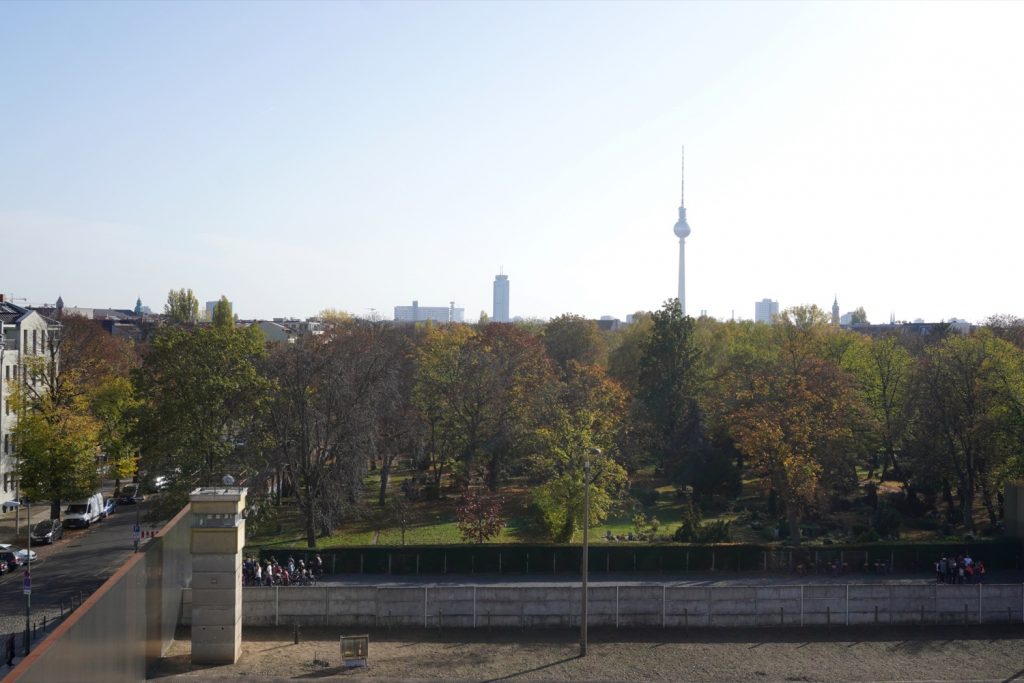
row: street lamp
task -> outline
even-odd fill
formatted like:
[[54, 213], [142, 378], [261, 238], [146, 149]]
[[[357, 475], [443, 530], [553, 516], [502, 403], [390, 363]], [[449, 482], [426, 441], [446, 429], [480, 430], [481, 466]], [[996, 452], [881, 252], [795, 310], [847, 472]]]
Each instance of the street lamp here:
[[26, 657], [30, 652], [30, 639], [31, 634], [30, 625], [31, 601], [31, 561], [32, 557], [31, 548], [31, 505], [30, 501], [13, 500], [3, 504], [3, 511], [8, 512], [13, 509], [18, 511], [23, 505], [27, 510], [27, 538], [26, 561], [27, 564], [24, 577], [24, 593], [26, 597], [26, 612], [25, 635], [24, 639]]
[[581, 603], [581, 626], [580, 657], [587, 656], [588, 635], [587, 631], [588, 621], [588, 557], [589, 535], [589, 494], [591, 469], [589, 455], [600, 456], [602, 452], [599, 448], [591, 448], [583, 463], [584, 475], [583, 541], [582, 550], [582, 580]]

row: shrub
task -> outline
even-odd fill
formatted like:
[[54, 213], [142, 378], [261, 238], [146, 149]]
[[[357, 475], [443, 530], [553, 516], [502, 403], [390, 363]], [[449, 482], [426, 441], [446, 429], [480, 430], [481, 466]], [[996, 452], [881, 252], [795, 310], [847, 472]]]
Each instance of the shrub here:
[[720, 520], [701, 525], [699, 542], [706, 543], [727, 542], [730, 537], [730, 529], [731, 525], [730, 521]]
[[887, 538], [899, 538], [899, 531], [902, 521], [902, 517], [898, 510], [887, 504], [880, 504], [872, 517], [872, 528], [879, 536]]
[[639, 504], [645, 507], [651, 507], [656, 503], [660, 495], [658, 491], [654, 489], [639, 487], [635, 487], [631, 490], [631, 494]]
[[701, 514], [699, 508], [691, 503], [688, 503], [682, 510], [681, 526], [673, 533], [673, 540], [681, 542], [697, 542], [699, 535], [701, 524]]

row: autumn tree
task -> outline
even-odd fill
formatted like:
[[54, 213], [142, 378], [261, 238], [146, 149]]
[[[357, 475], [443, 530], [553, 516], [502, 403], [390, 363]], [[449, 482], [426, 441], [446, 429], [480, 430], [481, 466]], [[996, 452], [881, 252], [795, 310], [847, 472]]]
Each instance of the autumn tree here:
[[581, 316], [570, 314], [565, 314], [552, 319], [544, 328], [542, 339], [548, 356], [563, 373], [567, 370], [569, 362], [574, 361], [583, 365], [606, 364], [607, 345], [596, 323]]
[[503, 498], [492, 493], [473, 488], [467, 487], [463, 492], [456, 510], [457, 525], [464, 541], [481, 544], [500, 534], [505, 525], [505, 520], [502, 513]]
[[651, 314], [646, 312], [638, 312], [633, 315], [633, 323], [612, 333], [609, 338], [608, 369], [609, 376], [614, 379], [629, 392], [635, 394], [639, 384], [640, 366], [643, 353], [643, 345], [651, 332], [653, 322]]
[[852, 452], [857, 426], [865, 420], [864, 407], [851, 375], [823, 357], [823, 335], [829, 333], [822, 316], [808, 306], [781, 314], [771, 334], [778, 348], [748, 374], [732, 375], [736, 399], [730, 414], [725, 416], [733, 439], [753, 470], [763, 478], [779, 498], [785, 511], [790, 537], [799, 543], [801, 518], [816, 506], [825, 490], [832, 490], [843, 482], [852, 487], [856, 481]]
[[[9, 397], [10, 406], [19, 416], [13, 434], [19, 455], [17, 471], [20, 481], [20, 493], [30, 499], [51, 501], [50, 517], [59, 518], [63, 501], [83, 497], [92, 491], [97, 483], [96, 462], [98, 452], [99, 428], [96, 419], [90, 414], [85, 393], [30, 391], [27, 384], [19, 384]], [[29, 359], [25, 367], [31, 373], [43, 373], [39, 357]]]
[[11, 404], [20, 417], [13, 437], [19, 445], [19, 473], [22, 490], [32, 498], [51, 501], [51, 515], [58, 518], [62, 500], [83, 495], [94, 489], [97, 478], [97, 458], [103, 450], [114, 465], [114, 472], [130, 472], [134, 464], [132, 456], [125, 457], [122, 440], [106, 430], [114, 423], [124, 421], [130, 406], [125, 402], [114, 408], [105, 403], [111, 387], [124, 379], [135, 359], [133, 351], [126, 341], [109, 336], [96, 322], [77, 316], [66, 316], [60, 329], [48, 332], [39, 354], [27, 358], [24, 365], [25, 381], [17, 384]]

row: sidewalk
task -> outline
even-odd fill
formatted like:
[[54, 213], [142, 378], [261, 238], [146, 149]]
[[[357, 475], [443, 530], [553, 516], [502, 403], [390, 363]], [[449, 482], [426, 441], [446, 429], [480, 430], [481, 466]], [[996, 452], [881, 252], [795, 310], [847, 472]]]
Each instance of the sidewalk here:
[[[27, 510], [23, 508], [9, 513], [0, 513], [0, 543], [7, 543], [24, 547], [27, 534], [26, 529], [32, 527], [26, 527]], [[46, 502], [31, 506], [31, 524], [50, 519], [50, 502]], [[16, 522], [18, 527], [16, 532]]]

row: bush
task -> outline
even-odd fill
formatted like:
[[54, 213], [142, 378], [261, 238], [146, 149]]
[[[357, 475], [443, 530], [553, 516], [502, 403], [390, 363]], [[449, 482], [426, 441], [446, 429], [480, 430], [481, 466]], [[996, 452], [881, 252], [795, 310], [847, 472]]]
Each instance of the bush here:
[[680, 542], [698, 542], [701, 525], [701, 514], [699, 508], [691, 503], [689, 503], [681, 510], [681, 525], [676, 530], [673, 535], [673, 540]]
[[679, 542], [706, 543], [724, 542], [729, 540], [731, 528], [731, 523], [727, 521], [718, 521], [706, 523], [702, 523], [701, 513], [698, 507], [691, 504], [682, 510], [682, 524], [676, 530], [672, 536], [672, 540]]
[[652, 507], [657, 501], [660, 494], [656, 489], [652, 489], [640, 487], [631, 488], [631, 494], [639, 504], [645, 507]]
[[859, 544], [870, 543], [874, 543], [880, 541], [881, 539], [878, 533], [873, 529], [871, 529], [859, 535], [854, 541]]
[[872, 528], [880, 537], [899, 539], [899, 531], [902, 521], [902, 517], [898, 510], [887, 504], [880, 504], [877, 510], [872, 517]]
[[725, 542], [729, 541], [731, 523], [728, 521], [720, 520], [701, 525], [699, 542], [704, 543], [708, 543]]

